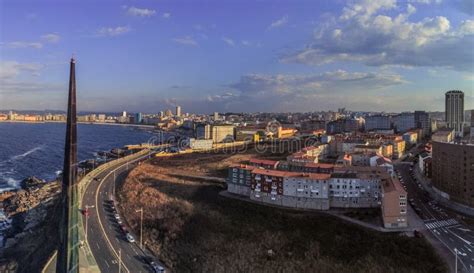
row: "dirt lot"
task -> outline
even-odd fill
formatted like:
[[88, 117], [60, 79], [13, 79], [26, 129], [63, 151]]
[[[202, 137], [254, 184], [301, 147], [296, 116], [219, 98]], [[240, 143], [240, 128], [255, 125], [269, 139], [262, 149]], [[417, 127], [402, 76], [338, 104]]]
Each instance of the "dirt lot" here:
[[226, 165], [248, 159], [253, 152], [238, 155], [220, 154], [181, 155], [173, 158], [160, 158], [143, 164], [132, 171], [121, 188], [119, 197], [124, 216], [137, 234], [139, 221], [136, 209], [144, 207], [144, 240], [149, 248], [175, 272], [346, 272], [447, 272], [446, 267], [436, 255], [434, 251], [424, 239], [407, 238], [394, 234], [381, 234], [352, 225], [326, 215], [311, 213], [295, 212], [262, 206], [223, 197], [217, 194], [225, 187], [221, 184], [181, 178], [179, 174], [202, 176], [225, 176]]

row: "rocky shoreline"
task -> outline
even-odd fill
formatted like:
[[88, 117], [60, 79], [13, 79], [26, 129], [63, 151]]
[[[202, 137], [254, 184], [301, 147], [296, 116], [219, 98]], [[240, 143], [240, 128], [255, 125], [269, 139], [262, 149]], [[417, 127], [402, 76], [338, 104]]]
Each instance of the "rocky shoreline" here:
[[58, 226], [59, 214], [59, 194], [61, 190], [59, 181], [46, 182], [34, 177], [30, 177], [23, 180], [20, 188], [15, 190], [4, 192], [0, 195], [0, 200], [7, 224], [3, 234], [4, 238], [0, 252], [0, 272], [39, 272], [44, 264], [56, 247], [57, 241]]

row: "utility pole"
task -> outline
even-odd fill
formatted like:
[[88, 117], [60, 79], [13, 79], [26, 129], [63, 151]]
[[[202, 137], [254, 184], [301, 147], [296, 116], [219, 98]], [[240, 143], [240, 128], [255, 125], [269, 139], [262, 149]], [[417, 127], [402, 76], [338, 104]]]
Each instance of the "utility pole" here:
[[136, 212], [140, 212], [140, 219], [141, 217], [140, 224], [140, 248], [143, 248], [143, 243], [142, 245], [143, 239], [143, 208], [138, 209], [140, 210], [136, 210]]

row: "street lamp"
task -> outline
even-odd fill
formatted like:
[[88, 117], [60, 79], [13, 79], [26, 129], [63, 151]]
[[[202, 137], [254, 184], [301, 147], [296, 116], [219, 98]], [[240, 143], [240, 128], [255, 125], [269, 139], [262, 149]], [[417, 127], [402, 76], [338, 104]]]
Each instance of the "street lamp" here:
[[89, 208], [93, 208], [96, 206], [92, 205], [92, 206], [87, 205], [86, 204], [84, 213], [85, 217], [85, 240], [87, 243], [88, 233], [88, 219], [90, 212], [89, 213]]
[[143, 236], [142, 238], [143, 232], [143, 208], [138, 209], [140, 210], [136, 210], [137, 213], [140, 212], [140, 219], [141, 217], [140, 224], [140, 248], [143, 248], [142, 242]]

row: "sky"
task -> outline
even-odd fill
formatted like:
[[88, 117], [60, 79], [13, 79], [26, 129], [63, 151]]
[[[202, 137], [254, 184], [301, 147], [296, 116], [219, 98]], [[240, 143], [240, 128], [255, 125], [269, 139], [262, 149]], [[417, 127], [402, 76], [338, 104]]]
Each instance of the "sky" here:
[[0, 109], [33, 110], [62, 110], [66, 109], [69, 61], [75, 55], [79, 111], [112, 112], [121, 111], [155, 113], [181, 104], [184, 112], [207, 113], [218, 112], [302, 112], [335, 110], [341, 107], [358, 111], [385, 111], [444, 110], [444, 92], [453, 89], [465, 91], [465, 109], [474, 108], [474, 0], [362, 0], [358, 1], [326, 0], [276, 0], [272, 1], [222, 0], [101, 0], [58, 0], [52, 1], [0, 0]]

